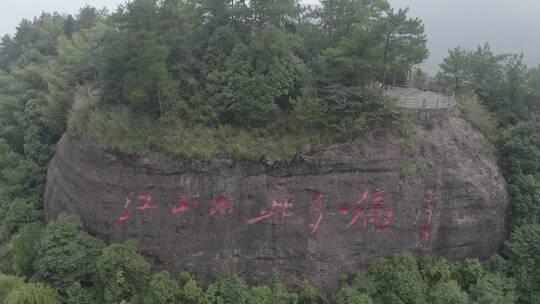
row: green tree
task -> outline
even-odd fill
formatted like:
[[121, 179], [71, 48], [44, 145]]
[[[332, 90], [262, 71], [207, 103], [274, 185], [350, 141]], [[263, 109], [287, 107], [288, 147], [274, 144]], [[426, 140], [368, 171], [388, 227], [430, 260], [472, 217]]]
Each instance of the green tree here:
[[318, 76], [319, 81], [326, 85], [339, 84], [347, 86], [356, 86], [361, 87], [369, 84], [379, 77], [380, 73], [384, 68], [384, 62], [380, 56], [381, 52], [381, 42], [380, 35], [372, 31], [367, 31], [360, 29], [343, 39], [334, 47], [324, 49], [319, 58], [319, 64], [320, 74]]
[[468, 291], [487, 273], [478, 258], [468, 258], [463, 261], [457, 264], [455, 271], [454, 277], [460, 285], [463, 290]]
[[[53, 72], [60, 77], [67, 88], [70, 89], [80, 84], [91, 83], [96, 83], [98, 79], [98, 71], [103, 68], [104, 62], [104, 53], [105, 43], [102, 41], [111, 34], [108, 32], [112, 29], [100, 21], [97, 25], [87, 30], [76, 31], [71, 38], [60, 37], [58, 41], [58, 55], [52, 68]], [[50, 91], [48, 95], [52, 95]]]
[[49, 93], [47, 97], [47, 104], [46, 108], [43, 113], [43, 120], [52, 134], [59, 139], [66, 129], [68, 113], [71, 108], [73, 100], [73, 96], [68, 92], [59, 89], [53, 85], [49, 85]]
[[98, 10], [95, 8], [88, 5], [86, 5], [86, 6], [80, 9], [79, 14], [75, 17], [77, 17], [77, 28], [82, 29], [89, 29], [95, 26], [98, 20], [99, 14]]
[[[287, 101], [299, 74], [303, 69], [301, 61], [293, 54], [291, 37], [273, 28], [268, 28], [259, 32], [257, 36], [251, 38], [248, 45], [240, 44], [235, 47], [226, 62], [226, 71], [209, 74], [209, 89], [213, 102], [223, 118], [223, 122], [251, 126], [263, 125], [275, 118], [280, 109], [280, 101]], [[289, 102], [284, 102], [283, 107], [289, 106]]]
[[496, 55], [491, 49], [489, 44], [487, 42], [482, 46], [478, 46], [474, 52], [468, 52], [467, 65], [468, 63], [467, 74], [467, 83], [470, 89], [474, 90], [474, 92], [487, 102], [492, 103], [496, 101], [496, 94], [498, 94], [499, 89], [498, 87], [503, 80], [503, 63], [508, 56], [504, 54], [502, 55]]
[[464, 93], [467, 87], [468, 81], [468, 70], [469, 52], [459, 47], [454, 48], [456, 49], [449, 50], [448, 57], [444, 58], [440, 66], [441, 71], [436, 76], [439, 81], [443, 83], [456, 94]]
[[254, 27], [261, 28], [272, 26], [278, 28], [283, 28], [292, 20], [296, 19], [298, 13], [295, 0], [255, 0], [250, 2], [250, 6]]
[[5, 242], [10, 238], [12, 234], [17, 232], [20, 227], [28, 223], [31, 223], [40, 219], [41, 215], [38, 209], [40, 202], [40, 188], [45, 179], [44, 174], [46, 172], [43, 167], [38, 166], [30, 160], [26, 159], [23, 155], [13, 152], [4, 141], [0, 139], [0, 152], [2, 156], [0, 163], [0, 174], [2, 178], [2, 184], [0, 187], [0, 192], [3, 198], [0, 201], [0, 214], [4, 220], [0, 225], [0, 235]]
[[472, 303], [477, 304], [511, 304], [516, 303], [517, 297], [515, 290], [515, 285], [512, 280], [502, 276], [501, 274], [488, 273], [477, 282], [472, 288], [470, 292]]
[[232, 55], [232, 52], [235, 47], [242, 42], [240, 35], [235, 29], [228, 26], [221, 26], [215, 30], [209, 38], [204, 58], [203, 58], [205, 66], [205, 74], [207, 75], [213, 72], [223, 72], [226, 68], [226, 61], [228, 57]]
[[535, 82], [529, 82], [528, 77], [533, 77], [523, 62], [523, 55], [495, 54], [487, 43], [473, 51], [466, 50], [459, 47], [449, 51], [449, 56], [440, 64], [441, 70], [437, 75], [437, 80], [457, 94], [461, 94], [471, 91], [478, 96], [490, 109], [498, 114], [501, 125], [511, 125], [516, 123], [516, 117], [527, 117], [531, 113], [527, 109], [534, 108], [533, 96], [529, 95], [532, 91], [527, 87]]
[[28, 283], [21, 286], [15, 289], [9, 293], [4, 302], [6, 304], [60, 304], [60, 298], [56, 290], [48, 288], [41, 284]]
[[365, 294], [360, 292], [348, 285], [345, 285], [341, 287], [336, 295], [335, 304], [372, 304], [373, 302], [369, 296]]
[[437, 284], [451, 281], [454, 276], [454, 272], [456, 271], [456, 264], [449, 262], [443, 258], [423, 257], [419, 264], [419, 269], [423, 277], [429, 285], [433, 286]]
[[72, 15], [68, 15], [68, 16], [64, 22], [64, 33], [67, 37], [71, 38], [76, 29], [76, 22]]
[[528, 109], [525, 108], [526, 87], [527, 68], [523, 61], [523, 54], [519, 55], [513, 55], [505, 56], [505, 62], [503, 68], [503, 78], [501, 83], [499, 83], [497, 88], [500, 93], [494, 98], [490, 98], [490, 105], [493, 110], [502, 107], [511, 109], [514, 112], [522, 116], [527, 115]]
[[258, 287], [254, 287], [251, 289], [251, 293], [249, 303], [252, 304], [265, 304], [284, 303], [282, 302], [277, 302], [274, 297], [274, 296], [270, 287], [266, 286], [262, 286]]
[[298, 294], [298, 303], [301, 304], [323, 304], [327, 302], [325, 297], [319, 290], [308, 281], [304, 279], [300, 285], [300, 288]]
[[0, 215], [3, 219], [0, 225], [0, 237], [4, 240], [9, 240], [10, 237], [18, 231], [20, 227], [38, 221], [40, 218], [40, 214], [33, 202], [26, 199], [17, 198], [10, 202], [0, 202]]
[[42, 118], [47, 106], [47, 101], [44, 95], [37, 98], [31, 99], [27, 102], [22, 119], [22, 124], [24, 127], [24, 137], [23, 146], [25, 155], [37, 164], [45, 167], [48, 163], [54, 152], [54, 143], [53, 136], [57, 135], [52, 132], [48, 132], [49, 130]]
[[433, 304], [469, 304], [469, 299], [467, 293], [461, 289], [457, 282], [453, 280], [443, 282], [436, 284], [430, 292], [428, 296], [428, 303]]
[[0, 69], [4, 69], [4, 70], [8, 71], [10, 67], [18, 58], [20, 56], [21, 50], [20, 46], [8, 35], [4, 35], [0, 42]]
[[205, 294], [203, 303], [210, 304], [245, 304], [249, 303], [250, 294], [249, 289], [245, 282], [235, 274], [224, 272], [226, 273], [221, 273], [216, 281], [208, 286]]
[[186, 279], [179, 284], [183, 285], [181, 292], [181, 299], [183, 303], [188, 304], [197, 304], [203, 301], [204, 292], [202, 288], [198, 286], [197, 281], [189, 274]]
[[526, 82], [526, 87], [528, 98], [531, 101], [527, 105], [527, 109], [533, 109], [538, 112], [538, 105], [537, 101], [540, 100], [540, 66], [538, 67], [532, 68], [527, 71]]
[[324, 122], [329, 129], [336, 132], [337, 137], [344, 140], [356, 137], [364, 133], [371, 128], [383, 128], [396, 121], [400, 117], [400, 112], [393, 101], [385, 98], [372, 91], [358, 87], [346, 87], [339, 85], [333, 85], [324, 88], [319, 93], [319, 98], [321, 98], [327, 111]]
[[79, 282], [75, 282], [74, 284], [67, 289], [66, 293], [65, 302], [68, 304], [91, 304], [95, 303], [95, 300], [94, 296], [89, 289], [87, 289], [83, 288]]
[[162, 42], [162, 37], [156, 33], [160, 22], [157, 0], [137, 0], [126, 4], [125, 8], [117, 14], [116, 19], [122, 31], [110, 33], [111, 44], [105, 49], [105, 63], [103, 72], [101, 73], [104, 92], [103, 96], [106, 96], [109, 102], [114, 103], [121, 101], [128, 103], [136, 110], [151, 113], [158, 113], [163, 115], [173, 102], [176, 97], [177, 84], [172, 80], [167, 67], [166, 61], [171, 51], [169, 47]]
[[515, 229], [512, 233], [509, 239], [505, 244], [505, 252], [509, 259], [511, 265], [511, 270], [516, 281], [519, 303], [540, 303], [540, 255], [537, 254], [540, 252], [540, 225], [536, 224], [534, 225], [525, 225]]
[[5, 303], [5, 300], [8, 295], [14, 290], [24, 285], [25, 284], [23, 279], [18, 277], [12, 276], [7, 275], [0, 273], [0, 303]]
[[[294, 294], [289, 293], [288, 291], [282, 283], [278, 272], [274, 270], [272, 278], [272, 282], [271, 286], [260, 286], [251, 288], [251, 293], [249, 301], [250, 304], [276, 304], [283, 303], [281, 304], [296, 303], [318, 303], [318, 295], [315, 290], [314, 296], [305, 297], [305, 296]], [[301, 285], [306, 286], [306, 282]], [[310, 285], [310, 293], [311, 291], [312, 287]]]
[[386, 83], [388, 73], [392, 74], [394, 83], [397, 77], [402, 76], [410, 71], [412, 67], [423, 62], [428, 56], [429, 52], [426, 46], [427, 40], [424, 26], [419, 18], [413, 19], [407, 16], [409, 9], [399, 9], [396, 13], [392, 8], [385, 10], [385, 16], [377, 21], [375, 25], [375, 30], [382, 35], [383, 44], [382, 49], [382, 60], [384, 67], [382, 74], [382, 82]]
[[370, 22], [370, 18], [380, 18], [383, 11], [389, 9], [389, 4], [385, 1], [365, 1], [343, 0], [323, 0], [320, 7], [316, 11], [315, 16], [320, 19], [322, 32], [326, 35], [331, 47], [333, 47], [343, 39], [350, 37], [353, 32], [363, 28]]
[[512, 177], [508, 185], [508, 190], [511, 196], [512, 208], [512, 224], [515, 228], [525, 224], [536, 224], [540, 223], [540, 183], [535, 176], [518, 174]]
[[501, 165], [507, 176], [515, 176], [518, 174], [533, 175], [539, 179], [540, 164], [536, 161], [540, 155], [540, 133], [537, 132], [539, 125], [536, 121], [522, 123], [511, 130], [511, 138], [504, 143], [499, 149], [501, 158], [502, 160]]
[[401, 253], [386, 259], [377, 259], [369, 265], [368, 272], [372, 278], [376, 285], [376, 290], [374, 294], [370, 295], [375, 302], [403, 304], [422, 303], [426, 303], [427, 285], [423, 279], [415, 259], [410, 253]]
[[144, 295], [144, 303], [151, 304], [169, 304], [180, 303], [178, 300], [179, 296], [180, 288], [179, 284], [173, 279], [171, 279], [169, 273], [164, 271], [153, 275], [151, 280], [148, 286], [147, 291]]
[[101, 255], [96, 258], [93, 273], [93, 281], [97, 294], [98, 300], [102, 303], [120, 303], [121, 301], [136, 302], [143, 298], [150, 279], [151, 266], [143, 257], [138, 254], [138, 247], [136, 241], [128, 241], [122, 244], [114, 244], [104, 249]]
[[492, 256], [488, 259], [484, 261], [484, 268], [488, 271], [492, 273], [498, 273], [502, 275], [505, 275], [509, 273], [509, 270], [510, 264], [508, 260], [497, 254]]
[[50, 222], [44, 230], [40, 243], [35, 267], [36, 269], [35, 279], [46, 282], [54, 287], [64, 291], [76, 282], [84, 282], [89, 283], [91, 270], [93, 263], [98, 256], [103, 246], [102, 242], [89, 235], [84, 229], [77, 217], [64, 214], [60, 214], [55, 221]]
[[19, 232], [11, 241], [9, 245], [9, 251], [12, 256], [11, 260], [11, 264], [14, 271], [18, 276], [24, 276], [29, 278], [33, 276], [35, 272], [35, 262], [37, 257], [38, 247], [41, 238], [43, 227], [41, 223], [34, 223], [22, 227]]

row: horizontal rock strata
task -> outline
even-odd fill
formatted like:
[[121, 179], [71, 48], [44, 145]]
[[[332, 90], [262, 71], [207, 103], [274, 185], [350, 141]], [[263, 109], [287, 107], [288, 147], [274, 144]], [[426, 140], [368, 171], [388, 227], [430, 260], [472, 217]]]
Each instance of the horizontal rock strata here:
[[395, 137], [381, 137], [324, 147], [318, 147], [287, 162], [264, 159], [259, 162], [239, 161], [223, 158], [208, 161], [178, 160], [153, 151], [137, 157], [125, 157], [99, 148], [90, 142], [65, 134], [49, 167], [45, 198], [46, 209], [49, 221], [63, 211], [79, 216], [88, 231], [109, 243], [137, 239], [143, 252], [156, 268], [177, 272], [185, 270], [203, 273], [222, 267], [235, 271], [252, 283], [269, 282], [273, 268], [279, 269], [290, 285], [305, 277], [324, 289], [333, 290], [342, 275], [365, 265], [375, 258], [407, 250], [418, 256], [433, 255], [456, 259], [471, 257], [487, 257], [499, 250], [505, 236], [508, 201], [504, 182], [486, 139], [460, 117], [451, 117], [438, 128], [420, 131], [409, 140]]

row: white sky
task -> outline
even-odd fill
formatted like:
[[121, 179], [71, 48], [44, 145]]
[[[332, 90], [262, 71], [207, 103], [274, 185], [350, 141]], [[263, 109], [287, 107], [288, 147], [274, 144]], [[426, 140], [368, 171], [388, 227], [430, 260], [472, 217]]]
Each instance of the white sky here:
[[107, 7], [111, 10], [115, 10], [119, 4], [124, 3], [124, 0], [0, 0], [0, 35], [9, 34], [13, 34], [18, 23], [24, 18], [31, 19], [35, 16], [39, 16], [43, 12], [52, 12], [56, 11], [63, 13], [76, 14], [80, 8], [87, 4], [99, 8]]
[[526, 63], [531, 66], [536, 66], [540, 64], [540, 0], [388, 0], [395, 7], [410, 7], [410, 14], [421, 18], [424, 22], [428, 36], [428, 45], [431, 55], [423, 67], [430, 72], [434, 72], [442, 60], [447, 54], [447, 49], [460, 46], [474, 50], [480, 43], [489, 42], [493, 49], [498, 52], [511, 53], [524, 53]]
[[[460, 45], [467, 48], [473, 48], [486, 41], [490, 42], [494, 50], [501, 52], [524, 53], [526, 62], [530, 65], [540, 65], [540, 0], [389, 0], [394, 7], [402, 7], [409, 6], [411, 10], [411, 16], [419, 17], [425, 22], [431, 56], [424, 65], [425, 69], [431, 72], [436, 70], [439, 62], [445, 57], [448, 49]], [[0, 35], [13, 32], [16, 26], [22, 18], [31, 18], [44, 11], [49, 12], [55, 11], [74, 14], [87, 3], [98, 8], [106, 7], [113, 10], [125, 0], [0, 0]], [[318, 0], [303, 0], [307, 3], [313, 3]]]

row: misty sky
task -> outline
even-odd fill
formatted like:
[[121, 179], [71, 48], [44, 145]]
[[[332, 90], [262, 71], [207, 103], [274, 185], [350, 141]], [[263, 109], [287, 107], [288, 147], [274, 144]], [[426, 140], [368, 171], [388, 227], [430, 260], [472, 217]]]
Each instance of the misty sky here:
[[[425, 22], [431, 56], [423, 66], [427, 71], [432, 72], [436, 71], [438, 65], [449, 49], [458, 45], [468, 48], [475, 48], [479, 44], [489, 41], [495, 51], [501, 52], [524, 53], [526, 63], [535, 66], [540, 63], [540, 0], [389, 0], [394, 7], [410, 7], [410, 15], [421, 18]], [[22, 18], [30, 18], [43, 12], [59, 11], [73, 14], [86, 3], [99, 8], [106, 7], [113, 10], [124, 0], [1, 0], [0, 5], [0, 34], [13, 33], [15, 27]], [[317, 0], [303, 0], [307, 3], [313, 3]]]
[[540, 64], [540, 0], [388, 0], [394, 7], [410, 7], [410, 15], [422, 18], [425, 24], [428, 37], [428, 46], [432, 55], [424, 65], [425, 69], [431, 72], [435, 71], [442, 60], [446, 55], [448, 49], [459, 45], [471, 49], [485, 42], [489, 42], [493, 49], [498, 52], [524, 53], [526, 63], [531, 66], [536, 66]]
[[82, 7], [86, 4], [99, 8], [107, 7], [111, 10], [115, 10], [118, 5], [126, 1], [121, 0], [0, 0], [0, 34], [3, 35], [7, 33], [12, 34], [15, 30], [16, 25], [24, 18], [31, 19], [35, 16], [39, 16], [43, 12], [52, 12], [57, 11], [63, 13], [75, 14]]

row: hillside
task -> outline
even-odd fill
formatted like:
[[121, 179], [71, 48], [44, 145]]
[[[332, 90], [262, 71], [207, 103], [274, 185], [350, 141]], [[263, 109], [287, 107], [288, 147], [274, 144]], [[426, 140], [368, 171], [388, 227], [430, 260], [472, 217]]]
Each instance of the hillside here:
[[423, 21], [410, 17], [407, 9], [394, 10], [386, 0], [322, 0], [319, 7], [304, 6], [295, 1], [132, 0], [112, 12], [85, 6], [75, 16], [49, 12], [20, 22], [14, 35], [3, 36], [0, 46], [0, 303], [137, 304], [426, 304], [538, 303], [540, 298], [540, 92], [540, 68], [527, 67], [519, 54], [495, 54], [486, 43], [473, 51], [456, 47], [440, 65], [441, 71], [432, 78], [417, 68], [429, 54]]

